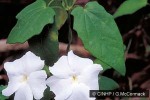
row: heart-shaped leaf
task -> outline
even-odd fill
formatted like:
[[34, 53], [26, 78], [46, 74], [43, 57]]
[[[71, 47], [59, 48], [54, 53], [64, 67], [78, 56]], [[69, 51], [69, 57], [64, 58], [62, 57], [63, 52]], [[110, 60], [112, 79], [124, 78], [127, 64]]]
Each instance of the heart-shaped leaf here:
[[[119, 31], [117, 26], [112, 16], [106, 12], [104, 8], [96, 2], [89, 2], [85, 7], [81, 7], [79, 6], [74, 9], [73, 8], [72, 14], [74, 17], [74, 28], [77, 32], [79, 36], [82, 40], [86, 49], [94, 56], [98, 59], [98, 61], [101, 61], [107, 65], [111, 67], [112, 67], [123, 75], [125, 75], [126, 69], [125, 71], [124, 52], [124, 47], [123, 43], [122, 38]], [[98, 62], [100, 63], [102, 62]]]
[[37, 0], [37, 1], [33, 3], [25, 8], [18, 14], [16, 18], [18, 19], [17, 23], [11, 31], [8, 37], [8, 38], [7, 42], [10, 43], [23, 43], [35, 35], [36, 35], [40, 34], [43, 28], [46, 24], [53, 23], [54, 21], [54, 17], [55, 13], [53, 9], [52, 8], [47, 6], [45, 2], [46, 1], [41, 0]]

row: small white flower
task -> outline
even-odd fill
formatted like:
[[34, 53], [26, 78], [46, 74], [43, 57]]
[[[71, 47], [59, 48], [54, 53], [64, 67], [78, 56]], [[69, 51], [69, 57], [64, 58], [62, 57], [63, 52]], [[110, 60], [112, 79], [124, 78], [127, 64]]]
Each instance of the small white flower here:
[[54, 92], [56, 96], [55, 99], [56, 100], [92, 100], [96, 98], [90, 98], [89, 95], [89, 90], [99, 90], [98, 79], [98, 75], [99, 73], [102, 69], [101, 65], [95, 64], [93, 64], [93, 61], [87, 58], [82, 58], [75, 55], [74, 54], [71, 50], [68, 54], [68, 56], [62, 56], [54, 65], [54, 66], [49, 68], [50, 72], [54, 75], [47, 79], [47, 84], [50, 88], [50, 90]]
[[2, 91], [2, 94], [6, 96], [11, 96], [14, 92], [15, 94], [14, 100], [33, 100], [33, 95], [35, 99], [41, 99], [43, 97], [43, 93], [46, 88], [47, 88], [46, 83], [47, 74], [46, 73], [44, 70], [40, 70], [44, 67], [44, 61], [41, 60], [40, 57], [38, 57], [31, 52], [29, 50], [24, 56], [19, 59], [16, 60], [12, 62], [6, 62], [4, 65], [5, 71], [6, 69], [9, 80], [8, 87]]

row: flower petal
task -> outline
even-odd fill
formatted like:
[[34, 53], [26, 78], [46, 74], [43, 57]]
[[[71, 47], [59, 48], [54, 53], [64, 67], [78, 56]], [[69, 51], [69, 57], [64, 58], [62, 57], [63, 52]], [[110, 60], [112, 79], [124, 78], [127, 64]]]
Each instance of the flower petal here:
[[100, 67], [102, 66], [98, 64], [93, 64], [92, 66], [88, 66], [81, 74], [79, 77], [79, 81], [85, 84], [90, 87], [91, 90], [99, 90], [98, 80], [98, 76], [99, 72], [104, 68]]
[[47, 84], [50, 88], [52, 92], [53, 91], [54, 92], [56, 96], [55, 99], [58, 100], [66, 100], [66, 98], [68, 98], [72, 92], [72, 89], [73, 87], [71, 83], [72, 83], [71, 78], [65, 79], [60, 79], [54, 76], [52, 76], [47, 79]]
[[55, 76], [59, 77], [60, 78], [68, 78], [72, 73], [72, 72], [68, 63], [68, 61], [67, 56], [63, 56], [52, 66], [54, 67], [49, 67], [50, 72]]
[[95, 100], [95, 98], [90, 98], [89, 93], [90, 88], [87, 86], [83, 84], [78, 84], [80, 85], [76, 85], [73, 90], [72, 95], [71, 93], [70, 97], [67, 98], [67, 100]]
[[69, 64], [74, 72], [78, 74], [80, 74], [83, 70], [85, 68], [93, 64], [93, 61], [87, 58], [82, 58], [78, 56], [77, 56], [72, 52], [74, 51], [70, 51], [68, 54], [68, 60]]
[[22, 84], [20, 81], [22, 77], [21, 76], [17, 77], [19, 76], [15, 76], [13, 77], [9, 80], [9, 82], [7, 88], [2, 91], [2, 94], [6, 96], [10, 96], [11, 95], [19, 89], [19, 88]]
[[44, 61], [39, 58], [41, 57], [36, 56], [36, 55], [29, 51], [21, 58], [22, 62], [23, 63], [25, 68], [24, 67], [25, 70], [24, 71], [29, 74], [32, 72], [40, 70], [44, 67]]
[[29, 75], [28, 82], [28, 83], [33, 93], [35, 99], [41, 99], [43, 96], [44, 90], [47, 88], [46, 83], [47, 74], [45, 74], [47, 73], [43, 70], [39, 71], [33, 72]]
[[33, 100], [33, 95], [31, 90], [29, 86], [27, 85], [28, 84], [24, 85], [20, 88], [19, 89], [15, 94], [14, 100]]
[[6, 71], [8, 75], [8, 77], [11, 76], [16, 75], [20, 75], [24, 73], [24, 68], [21, 66], [23, 66], [21, 61], [22, 60], [18, 59], [12, 62], [7, 62], [4, 64], [4, 68]]

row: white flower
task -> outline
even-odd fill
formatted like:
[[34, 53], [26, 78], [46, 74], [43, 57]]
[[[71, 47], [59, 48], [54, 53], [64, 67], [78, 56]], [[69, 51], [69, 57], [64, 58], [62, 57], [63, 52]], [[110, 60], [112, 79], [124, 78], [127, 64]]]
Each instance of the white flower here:
[[98, 79], [98, 75], [99, 73], [102, 69], [101, 65], [95, 64], [93, 64], [93, 61], [87, 58], [82, 58], [75, 55], [74, 54], [71, 50], [68, 54], [68, 56], [62, 56], [54, 65], [54, 66], [49, 68], [50, 72], [54, 75], [47, 79], [47, 84], [50, 88], [50, 90], [54, 92], [56, 96], [55, 99], [56, 100], [92, 100], [96, 98], [90, 98], [89, 95], [89, 90], [99, 90]]
[[9, 80], [8, 87], [2, 91], [2, 94], [6, 96], [11, 96], [14, 92], [15, 94], [14, 100], [33, 100], [33, 95], [35, 99], [41, 99], [43, 97], [43, 93], [46, 88], [47, 88], [46, 83], [47, 74], [46, 73], [44, 70], [40, 70], [44, 67], [44, 61], [41, 60], [40, 57], [38, 57], [31, 52], [29, 50], [24, 56], [19, 59], [16, 60], [12, 62], [6, 62], [4, 65], [5, 71], [6, 69]]

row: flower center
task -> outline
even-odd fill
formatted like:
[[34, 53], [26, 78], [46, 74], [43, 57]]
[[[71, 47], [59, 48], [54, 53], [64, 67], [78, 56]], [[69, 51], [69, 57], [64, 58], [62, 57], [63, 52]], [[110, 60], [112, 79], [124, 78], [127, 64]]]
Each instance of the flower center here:
[[27, 75], [23, 75], [21, 81], [22, 82], [26, 82], [28, 78]]
[[78, 83], [78, 79], [76, 75], [74, 75], [72, 76], [73, 84], [77, 84]]
[[72, 77], [75, 82], [77, 79], [77, 78], [78, 77], [74, 76]]

